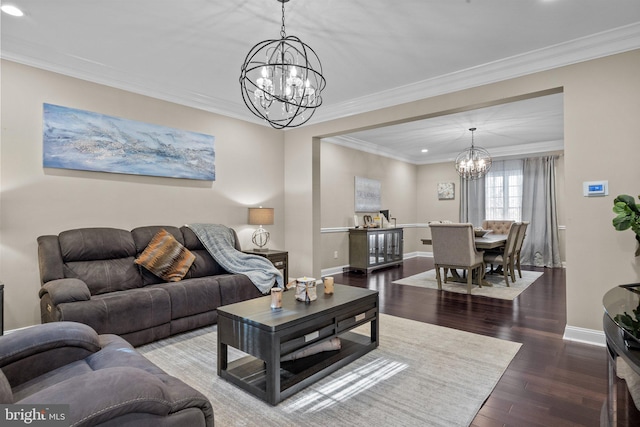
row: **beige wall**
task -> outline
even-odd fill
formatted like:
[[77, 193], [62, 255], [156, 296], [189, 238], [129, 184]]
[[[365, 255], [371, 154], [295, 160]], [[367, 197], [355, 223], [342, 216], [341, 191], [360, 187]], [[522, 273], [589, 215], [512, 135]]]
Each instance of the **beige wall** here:
[[[345, 228], [353, 227], [353, 217], [355, 212], [354, 189], [355, 176], [377, 180], [381, 186], [381, 204], [383, 209], [389, 209], [391, 216], [396, 218], [397, 226], [408, 225], [404, 230], [404, 253], [416, 252], [418, 245], [416, 235], [417, 231], [413, 226], [416, 221], [416, 166], [408, 163], [348, 148], [327, 142], [322, 142], [320, 159], [321, 181], [321, 225], [322, 229], [333, 228], [343, 228], [340, 232], [322, 233], [321, 244], [321, 268], [324, 269], [349, 265], [348, 244], [348, 232]], [[357, 213], [361, 225], [364, 213]], [[337, 250], [338, 258], [333, 257]], [[371, 212], [373, 217], [378, 212]]]
[[[459, 178], [451, 162], [435, 164], [423, 165], [418, 168], [418, 198], [417, 203], [418, 223], [425, 223], [436, 220], [445, 220], [458, 221], [459, 217], [460, 196], [459, 187]], [[565, 223], [564, 166], [564, 155], [559, 152], [549, 153], [557, 156], [556, 165], [556, 186], [558, 223], [561, 227], [559, 234], [560, 256], [563, 264], [566, 260], [566, 235], [564, 227]], [[438, 182], [455, 182], [455, 200], [438, 200], [436, 188]], [[428, 227], [423, 227], [418, 238], [430, 238], [430, 233]], [[423, 247], [422, 251], [431, 252], [432, 248], [428, 245]]]
[[[632, 232], [617, 232], [611, 227], [613, 197], [619, 193], [639, 194], [640, 170], [635, 164], [640, 152], [638, 141], [637, 119], [640, 115], [640, 50], [625, 53], [422, 100], [288, 131], [286, 136], [287, 144], [298, 147], [311, 144], [314, 138], [335, 135], [352, 131], [437, 115], [540, 94], [561, 89], [564, 93], [565, 139], [564, 175], [565, 199], [568, 319], [568, 326], [597, 330], [601, 330], [602, 296], [609, 288], [622, 283], [638, 282], [640, 276], [640, 261], [633, 256], [635, 245]], [[313, 223], [319, 219], [321, 211], [309, 206], [298, 212], [304, 216], [297, 224], [299, 230], [287, 227], [286, 243], [299, 248], [310, 247], [320, 242], [320, 232], [314, 229], [308, 241], [293, 241], [296, 232], [313, 229]], [[582, 193], [582, 181], [609, 179], [610, 196], [601, 198], [583, 198]], [[307, 264], [319, 268], [322, 252], [312, 252], [315, 260]], [[285, 161], [286, 170], [294, 168], [295, 164]], [[293, 214], [293, 206], [285, 205], [288, 214]], [[310, 192], [314, 188], [310, 181], [306, 187]], [[285, 187], [291, 184], [286, 178]]]
[[[271, 247], [284, 248], [284, 136], [280, 131], [67, 77], [3, 60], [1, 78], [1, 115], [0, 280], [5, 283], [5, 328], [10, 329], [40, 323], [38, 291], [40, 287], [36, 239], [38, 235], [55, 234], [70, 228], [99, 226], [129, 229], [138, 226], [155, 224], [180, 226], [192, 222], [209, 222], [229, 225], [238, 231], [243, 247], [251, 247], [252, 226], [247, 225], [247, 206], [263, 205], [275, 208], [275, 224], [267, 227], [272, 235]], [[43, 169], [42, 162], [42, 103], [51, 103], [151, 123], [215, 135], [216, 182], [52, 169]]]
[[[431, 245], [422, 245], [420, 239], [430, 237], [430, 231], [426, 225], [429, 221], [438, 220], [458, 221], [460, 201], [459, 178], [451, 162], [418, 166], [384, 157], [347, 148], [324, 141], [321, 146], [322, 151], [320, 164], [321, 174], [321, 266], [322, 270], [342, 267], [349, 264], [348, 243], [348, 232], [346, 228], [353, 226], [354, 203], [354, 176], [360, 176], [381, 181], [383, 207], [390, 208], [392, 214], [404, 228], [404, 256], [432, 252]], [[556, 164], [556, 178], [559, 225], [564, 226], [564, 158], [562, 153], [550, 153], [559, 155]], [[438, 200], [437, 187], [438, 182], [453, 182], [455, 186], [455, 200]], [[565, 243], [565, 229], [560, 229], [560, 253], [562, 262], [566, 261]], [[362, 214], [358, 214], [361, 222]]]
[[[0, 278], [5, 284], [5, 316], [7, 329], [39, 322], [37, 291], [39, 287], [35, 238], [40, 235], [82, 226], [110, 226], [126, 228], [153, 223], [178, 225], [196, 221], [224, 223], [239, 229], [244, 245], [248, 244], [251, 230], [246, 225], [246, 206], [261, 204], [276, 207], [276, 224], [272, 225], [273, 247], [285, 248], [290, 252], [291, 277], [302, 274], [319, 276], [322, 263], [321, 224], [321, 144], [319, 138], [503, 102], [561, 89], [564, 93], [565, 124], [564, 191], [566, 237], [568, 325], [601, 331], [602, 295], [616, 284], [636, 282], [640, 279], [640, 261], [633, 256], [635, 245], [632, 232], [616, 232], [611, 225], [613, 199], [618, 193], [639, 194], [640, 170], [634, 163], [640, 153], [636, 118], [640, 117], [640, 50], [622, 54], [349, 117], [281, 132], [271, 129], [3, 61], [2, 66], [2, 103], [0, 229]], [[42, 169], [42, 102], [47, 102], [216, 135], [217, 180], [213, 183], [157, 178]], [[432, 171], [425, 167], [416, 172], [415, 222], [429, 221], [430, 217], [457, 215], [457, 208], [443, 202], [433, 203], [433, 212], [425, 210], [435, 198], [435, 186], [429, 181], [443, 179], [435, 164]], [[586, 199], [582, 196], [582, 181], [609, 179], [610, 197]]]

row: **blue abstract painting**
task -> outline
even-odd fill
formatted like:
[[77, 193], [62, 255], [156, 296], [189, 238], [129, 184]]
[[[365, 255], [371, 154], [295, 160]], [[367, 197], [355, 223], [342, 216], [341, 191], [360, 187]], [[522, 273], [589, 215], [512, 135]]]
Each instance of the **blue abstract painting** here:
[[151, 124], [45, 103], [43, 107], [43, 165], [47, 168], [58, 168], [128, 174], [207, 180], [215, 181], [215, 163], [214, 136], [192, 132]]

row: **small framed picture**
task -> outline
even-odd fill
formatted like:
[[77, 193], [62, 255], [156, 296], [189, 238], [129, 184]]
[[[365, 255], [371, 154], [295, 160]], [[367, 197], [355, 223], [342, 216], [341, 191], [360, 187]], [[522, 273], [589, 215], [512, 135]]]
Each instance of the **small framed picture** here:
[[455, 184], [452, 182], [441, 182], [437, 184], [437, 192], [439, 200], [451, 200], [455, 199]]

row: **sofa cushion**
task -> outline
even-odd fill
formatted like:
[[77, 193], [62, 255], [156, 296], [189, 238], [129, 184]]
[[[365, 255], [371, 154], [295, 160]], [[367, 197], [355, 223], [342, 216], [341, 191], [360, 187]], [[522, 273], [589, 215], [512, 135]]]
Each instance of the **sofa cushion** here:
[[116, 291], [142, 287], [142, 282], [138, 268], [133, 262], [137, 253], [136, 248], [130, 232], [123, 230], [111, 228], [85, 228], [61, 232], [58, 239], [63, 263], [63, 278], [76, 278], [85, 282], [92, 295], [96, 295]]
[[183, 235], [185, 247], [189, 249], [196, 257], [195, 261], [192, 265], [185, 278], [195, 278], [212, 276], [229, 273], [215, 261], [192, 230], [185, 226], [179, 228]]
[[148, 287], [125, 291], [113, 292], [92, 297], [89, 301], [74, 302], [60, 304], [59, 308], [62, 315], [62, 320], [72, 320], [89, 325], [100, 334], [107, 333], [122, 335], [155, 327], [164, 324], [169, 324], [171, 317], [171, 301], [168, 293], [162, 289]]
[[143, 252], [134, 262], [143, 267], [157, 276], [167, 281], [172, 282], [180, 281], [185, 275], [194, 261], [196, 257], [169, 233], [166, 230], [162, 229], [153, 237]]
[[248, 277], [242, 274], [226, 274], [217, 277], [220, 288], [221, 301], [221, 305], [226, 305], [243, 301], [263, 296], [256, 286], [254, 285]]
[[193, 315], [210, 311], [214, 311], [221, 305], [220, 288], [219, 290], [218, 277], [224, 276], [211, 276], [184, 280], [176, 283], [151, 285], [151, 287], [157, 287], [163, 289], [170, 294], [171, 304], [171, 319], [174, 320]]

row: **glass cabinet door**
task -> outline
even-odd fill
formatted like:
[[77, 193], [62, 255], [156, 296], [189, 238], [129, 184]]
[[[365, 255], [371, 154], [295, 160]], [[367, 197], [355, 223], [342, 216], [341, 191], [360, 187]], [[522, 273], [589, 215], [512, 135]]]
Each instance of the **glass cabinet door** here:
[[376, 234], [370, 234], [367, 236], [368, 240], [368, 254], [369, 260], [367, 264], [372, 265], [376, 264], [377, 260], [377, 255], [376, 242], [377, 244]]
[[385, 233], [383, 232], [379, 232], [381, 233], [377, 233], [377, 263], [384, 263], [385, 261]]

